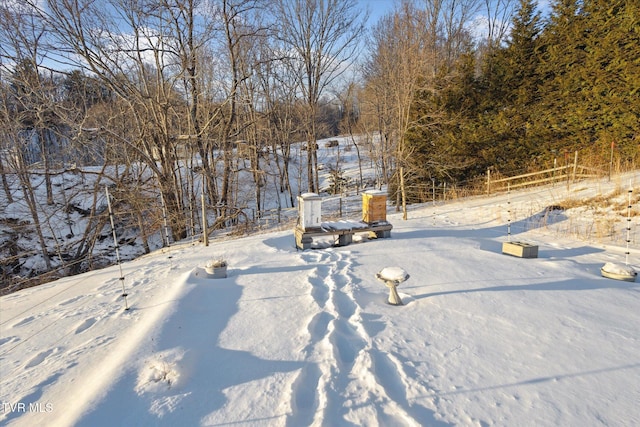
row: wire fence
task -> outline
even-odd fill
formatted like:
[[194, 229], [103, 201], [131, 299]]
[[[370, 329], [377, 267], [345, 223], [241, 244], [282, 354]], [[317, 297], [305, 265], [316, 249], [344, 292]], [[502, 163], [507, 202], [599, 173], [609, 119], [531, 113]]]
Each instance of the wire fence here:
[[[45, 242], [39, 245], [35, 237], [37, 225], [24, 214], [29, 211], [26, 198], [21, 198], [20, 191], [14, 191], [10, 212], [0, 205], [0, 276], [2, 283], [0, 294], [4, 294], [64, 277], [116, 264], [115, 246], [128, 249], [122, 252], [122, 260], [128, 260], [175, 243], [178, 239], [172, 235], [169, 223], [182, 222], [187, 235], [180, 240], [202, 242], [204, 230], [214, 238], [290, 228], [295, 226], [298, 216], [297, 207], [258, 209], [249, 205], [221, 207], [196, 198], [185, 202], [179, 218], [171, 217], [157, 188], [143, 187], [133, 190], [118, 187], [109, 180], [105, 180], [113, 195], [116, 241], [112, 239], [106, 200], [102, 185], [97, 190], [90, 177], [96, 177], [96, 172], [74, 169], [74, 176], [70, 179], [59, 173], [53, 190], [64, 197], [52, 206], [39, 200], [37, 207]], [[558, 166], [554, 160], [553, 167], [534, 172], [524, 168], [524, 173], [509, 177], [502, 176], [496, 167], [488, 170], [485, 183], [480, 179], [465, 181], [432, 180], [414, 184], [407, 191], [428, 203], [445, 203], [458, 198], [498, 192], [521, 187], [547, 184], [568, 186], [582, 179], [607, 175], [606, 169], [579, 165], [577, 153], [573, 162]], [[323, 196], [323, 216], [328, 220], [347, 218], [361, 220], [362, 210], [361, 192], [374, 187], [360, 188], [352, 181], [342, 187], [340, 194]], [[14, 189], [19, 189], [15, 175], [6, 172], [2, 175]], [[604, 234], [605, 223], [597, 223], [591, 227], [594, 234]], [[33, 174], [34, 185], [43, 186], [42, 173], [37, 172]], [[389, 194], [389, 202], [399, 208], [400, 200], [397, 194]], [[610, 166], [607, 174], [620, 172]], [[84, 230], [77, 229], [80, 222], [86, 223]], [[27, 266], [30, 274], [19, 274]], [[45, 256], [49, 258], [47, 267], [43, 261]]]

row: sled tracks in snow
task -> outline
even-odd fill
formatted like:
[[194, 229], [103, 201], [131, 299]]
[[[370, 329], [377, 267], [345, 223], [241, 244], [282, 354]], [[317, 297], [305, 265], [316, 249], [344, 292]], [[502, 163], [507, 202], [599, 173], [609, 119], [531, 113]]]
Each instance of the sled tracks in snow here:
[[320, 309], [306, 325], [311, 338], [303, 350], [307, 362], [292, 386], [292, 413], [287, 420], [287, 426], [316, 425], [363, 425], [375, 418], [379, 425], [420, 425], [435, 421], [432, 411], [422, 406], [408, 403], [407, 388], [422, 388], [402, 369], [402, 363], [394, 356], [378, 349], [367, 331], [367, 322], [363, 320], [363, 311], [353, 295], [357, 288], [357, 281], [350, 272], [355, 262], [349, 251], [322, 251], [304, 252], [301, 256], [309, 265], [317, 265], [308, 278], [312, 296]]

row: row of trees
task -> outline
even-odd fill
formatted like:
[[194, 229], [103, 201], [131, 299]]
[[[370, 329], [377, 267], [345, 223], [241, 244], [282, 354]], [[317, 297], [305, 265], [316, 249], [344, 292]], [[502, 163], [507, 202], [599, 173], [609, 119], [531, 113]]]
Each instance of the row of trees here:
[[[228, 208], [235, 204], [234, 184], [237, 174], [234, 155], [238, 140], [248, 145], [255, 186], [255, 206], [262, 206], [264, 174], [259, 153], [268, 148], [281, 156], [278, 160], [280, 186], [294, 203], [289, 166], [290, 144], [303, 138], [310, 143], [328, 132], [321, 127], [333, 110], [321, 102], [328, 89], [354, 59], [367, 16], [359, 14], [355, 0], [301, 1], [228, 0], [98, 1], [27, 1], [2, 3], [1, 60], [3, 146], [14, 149], [21, 156], [3, 156], [8, 171], [26, 170], [29, 160], [20, 158], [36, 143], [44, 170], [51, 170], [51, 151], [59, 152], [62, 145], [74, 153], [65, 157], [80, 160], [76, 154], [99, 149], [94, 163], [127, 165], [140, 161], [151, 170], [168, 209], [174, 239], [186, 236], [185, 203], [190, 197], [187, 181], [176, 165], [185, 157], [197, 160], [197, 169], [202, 171], [209, 203], [219, 209], [218, 216], [225, 218]], [[306, 185], [310, 191], [318, 191], [317, 160], [315, 149], [308, 150]]]
[[[556, 0], [544, 20], [532, 0], [402, 0], [367, 33], [367, 15], [356, 0], [8, 0], [0, 5], [0, 173], [3, 185], [2, 200], [12, 203], [15, 196], [6, 178], [17, 179], [36, 231], [44, 219], [34, 183], [43, 181], [48, 206], [57, 203], [51, 177], [80, 165], [97, 165], [94, 194], [101, 193], [105, 183], [112, 185], [120, 203], [127, 205], [142, 230], [149, 213], [148, 196], [161, 195], [173, 239], [185, 238], [189, 228], [192, 202], [202, 191], [217, 217], [216, 225], [225, 225], [237, 212], [237, 207], [248, 203], [259, 212], [264, 206], [272, 182], [277, 201], [293, 207], [296, 193], [320, 190], [316, 139], [340, 133], [365, 136], [380, 182], [387, 184], [396, 203], [424, 200], [421, 184], [444, 179], [462, 184], [471, 183], [492, 166], [507, 174], [542, 164], [552, 156], [576, 149], [602, 151], [615, 142], [620, 159], [637, 160], [640, 116], [640, 11], [637, 2], [618, 0]], [[98, 195], [85, 211], [92, 219], [72, 258], [87, 257], [105, 219]], [[240, 175], [249, 173], [253, 199], [248, 202], [240, 192]], [[304, 160], [292, 157], [292, 143], [305, 143]], [[50, 245], [40, 231], [38, 240], [47, 264]], [[473, 28], [479, 14], [485, 17], [481, 36]]]
[[[461, 7], [453, 14], [435, 7], [442, 2], [428, 1], [426, 9], [412, 10], [410, 6], [382, 22], [376, 44], [376, 55], [368, 66], [373, 79], [367, 79], [367, 89], [373, 93], [380, 92], [397, 103], [386, 113], [385, 134], [398, 134], [395, 159], [405, 172], [402, 181], [397, 167], [392, 185], [399, 199], [404, 187], [414, 190], [422, 183], [447, 178], [464, 184], [483, 176], [490, 166], [505, 174], [514, 174], [549, 165], [551, 159], [565, 156], [577, 150], [583, 151], [582, 159], [590, 155], [607, 162], [612, 154], [630, 167], [638, 164], [640, 138], [640, 3], [623, 0], [556, 0], [544, 19], [533, 0], [521, 0], [515, 7], [508, 34], [500, 26], [479, 46], [456, 19], [465, 17], [464, 2], [451, 3]], [[431, 17], [438, 14], [454, 17], [432, 31]], [[424, 200], [426, 195], [413, 190], [407, 198], [414, 201]], [[389, 45], [405, 43], [402, 48], [389, 52]], [[396, 84], [386, 87], [389, 77], [398, 79]]]

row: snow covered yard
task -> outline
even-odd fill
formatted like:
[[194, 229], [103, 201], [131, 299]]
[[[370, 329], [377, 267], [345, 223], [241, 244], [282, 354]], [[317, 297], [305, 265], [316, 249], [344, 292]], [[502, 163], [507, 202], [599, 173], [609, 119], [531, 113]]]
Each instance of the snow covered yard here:
[[[122, 264], [130, 309], [125, 311], [117, 266], [27, 289], [1, 298], [0, 334], [0, 423], [18, 426], [48, 425], [111, 426], [167, 425], [335, 426], [502, 425], [535, 426], [640, 425], [640, 285], [600, 277], [600, 268], [606, 261], [625, 262], [624, 247], [580, 239], [586, 235], [575, 232], [584, 216], [573, 216], [573, 209], [549, 212], [546, 208], [567, 199], [566, 188], [549, 187], [412, 208], [405, 222], [398, 213], [387, 216], [394, 227], [390, 239], [367, 240], [342, 247], [296, 252], [292, 230], [214, 242], [208, 247], [186, 243]], [[386, 304], [388, 290], [374, 275], [386, 266], [403, 268], [412, 276], [398, 288], [404, 307]], [[501, 254], [501, 245], [507, 238], [506, 217], [511, 217], [512, 238], [539, 244], [539, 258], [524, 259]], [[208, 260], [222, 256], [230, 263], [227, 279], [208, 279], [202, 268]], [[595, 185], [571, 189], [571, 197], [591, 196]], [[638, 244], [635, 239], [628, 262], [639, 270]], [[637, 188], [638, 174], [629, 177]]]

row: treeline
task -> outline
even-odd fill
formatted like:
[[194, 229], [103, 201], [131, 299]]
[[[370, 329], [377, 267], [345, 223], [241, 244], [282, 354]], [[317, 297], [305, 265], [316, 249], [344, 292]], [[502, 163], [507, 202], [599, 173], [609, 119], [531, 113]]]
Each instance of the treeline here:
[[[44, 170], [45, 184], [50, 188], [50, 172], [64, 165], [124, 165], [123, 177], [108, 177], [136, 193], [138, 188], [154, 186], [164, 199], [173, 239], [181, 239], [187, 234], [187, 202], [199, 195], [194, 178], [204, 185], [208, 204], [217, 208], [216, 218], [226, 218], [239, 203], [239, 145], [249, 159], [248, 167], [254, 182], [253, 206], [259, 210], [264, 204], [263, 187], [273, 179], [267, 175], [262, 154], [269, 151], [276, 156], [278, 188], [292, 205], [298, 190], [292, 189], [292, 180], [302, 179], [310, 191], [318, 191], [317, 158], [315, 150], [309, 150], [303, 177], [291, 176], [291, 144], [302, 140], [308, 143], [338, 132], [338, 107], [326, 101], [329, 89], [353, 60], [363, 33], [366, 16], [360, 16], [355, 0], [301, 1], [229, 0], [97, 1], [27, 0], [18, 2], [4, 2], [0, 8], [0, 33], [2, 101], [1, 114], [2, 171], [17, 175], [29, 189], [29, 170], [35, 156]], [[152, 175], [130, 173], [133, 165], [143, 164]], [[6, 184], [3, 191], [10, 202], [12, 197]], [[34, 204], [33, 221], [39, 215]]]
[[[557, 0], [544, 18], [531, 0], [404, 0], [369, 29], [361, 1], [351, 0], [26, 0], [2, 2], [0, 9], [0, 171], [3, 209], [19, 198], [32, 223], [46, 268], [51, 268], [51, 217], [43, 214], [43, 206], [61, 205], [63, 218], [71, 208], [90, 218], [69, 259], [80, 260], [89, 257], [106, 218], [101, 193], [107, 184], [142, 232], [158, 212], [150, 207], [157, 196], [162, 200], [172, 240], [185, 238], [193, 221], [193, 202], [203, 196], [214, 212], [211, 227], [225, 226], [238, 215], [238, 207], [250, 205], [256, 212], [276, 206], [292, 207], [299, 192], [320, 191], [317, 139], [338, 134], [360, 136], [365, 144], [353, 145], [360, 157], [365, 151], [375, 168], [377, 182], [388, 186], [396, 204], [426, 200], [425, 185], [444, 180], [459, 186], [472, 184], [491, 167], [506, 175], [542, 166], [575, 150], [634, 166], [638, 158], [640, 115], [640, 6], [636, 0]], [[55, 177], [66, 171], [95, 174], [92, 203], [71, 203], [72, 192], [55, 193]], [[474, 33], [473, 21], [483, 15], [482, 34]], [[292, 150], [299, 142], [306, 150]]]
[[[376, 55], [370, 66], [372, 76], [381, 77], [380, 86], [367, 79], [370, 91], [384, 90], [385, 74], [399, 76], [398, 87], [390, 86], [386, 95], [391, 100], [403, 89], [407, 94], [398, 96], [397, 108], [390, 109], [384, 134], [397, 136], [396, 162], [404, 171], [403, 181], [397, 175], [391, 187], [403, 190], [408, 201], [425, 200], [425, 195], [416, 190], [422, 183], [445, 178], [466, 183], [484, 175], [489, 167], [508, 175], [549, 167], [555, 158], [564, 163], [578, 149], [582, 159], [592, 156], [599, 167], [612, 160], [627, 167], [637, 167], [640, 139], [640, 2], [624, 0], [555, 0], [547, 17], [542, 17], [534, 0], [521, 0], [515, 9], [508, 34], [488, 38], [478, 46], [463, 29], [453, 40], [445, 33], [448, 28], [460, 28], [453, 19], [450, 26], [430, 28], [432, 17], [443, 12], [436, 9], [437, 2], [427, 2], [427, 9], [413, 9], [407, 5], [400, 13], [381, 24], [376, 41]], [[401, 50], [406, 53], [405, 57], [387, 59], [390, 38], [398, 43], [407, 43]], [[394, 23], [396, 18], [401, 22], [416, 20], [415, 27], [404, 33], [406, 25]], [[400, 77], [394, 66], [402, 67], [406, 75]], [[389, 72], [382, 68], [386, 59], [390, 64]], [[401, 108], [403, 96], [407, 101]]]

